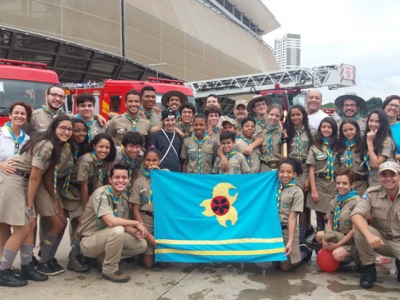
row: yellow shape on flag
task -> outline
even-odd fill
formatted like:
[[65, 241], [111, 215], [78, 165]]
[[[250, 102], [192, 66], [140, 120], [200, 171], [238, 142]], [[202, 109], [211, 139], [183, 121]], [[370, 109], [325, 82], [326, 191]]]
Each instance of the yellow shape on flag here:
[[206, 199], [199, 205], [204, 207], [205, 209], [202, 214], [209, 217], [213, 217], [215, 216], [220, 225], [226, 227], [226, 221], [231, 221], [232, 227], [237, 222], [238, 216], [237, 210], [233, 206], [233, 204], [236, 200], [238, 196], [238, 191], [233, 197], [229, 193], [229, 189], [238, 189], [230, 183], [218, 183], [214, 188], [212, 194], [213, 199]]

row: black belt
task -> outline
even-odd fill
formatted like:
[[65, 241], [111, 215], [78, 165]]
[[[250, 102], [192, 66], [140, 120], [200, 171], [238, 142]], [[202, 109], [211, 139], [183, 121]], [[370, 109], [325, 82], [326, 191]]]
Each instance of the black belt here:
[[285, 230], [289, 228], [287, 227], [289, 226], [285, 225], [280, 226], [282, 227], [282, 230]]
[[301, 159], [303, 160], [299, 160], [301, 164], [305, 164], [307, 159]]
[[30, 175], [31, 174], [22, 171], [18, 169], [16, 169], [14, 173], [15, 174], [20, 176], [26, 179], [29, 179]]
[[367, 181], [368, 179], [368, 175], [357, 175], [356, 177], [356, 181]]
[[277, 161], [272, 161], [264, 162], [266, 161], [261, 161], [262, 164], [266, 165], [271, 168], [273, 169], [277, 169], [278, 165], [279, 162]]
[[331, 180], [328, 175], [328, 173], [317, 173], [316, 172], [315, 177], [327, 180]]
[[154, 213], [150, 211], [140, 210], [140, 212], [144, 214], [153, 218], [154, 218]]

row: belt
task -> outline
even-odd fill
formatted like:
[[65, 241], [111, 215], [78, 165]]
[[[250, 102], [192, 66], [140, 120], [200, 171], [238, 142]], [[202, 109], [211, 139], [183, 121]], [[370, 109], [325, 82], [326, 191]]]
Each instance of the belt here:
[[287, 227], [289, 226], [285, 225], [280, 226], [282, 227], [282, 230], [285, 230], [289, 228]]
[[356, 181], [367, 181], [368, 179], [368, 175], [357, 175], [356, 177]]
[[271, 168], [276, 169], [277, 169], [278, 165], [279, 162], [277, 161], [272, 161], [264, 162], [266, 161], [261, 161], [262, 164], [266, 165]]
[[303, 160], [299, 160], [301, 164], [305, 164], [307, 159], [301, 159]]
[[328, 174], [329, 173], [317, 173], [316, 172], [315, 177], [327, 180], [330, 180]]
[[142, 210], [140, 210], [140, 212], [150, 217], [154, 218], [154, 212]]
[[18, 169], [16, 169], [14, 173], [15, 174], [20, 176], [26, 179], [29, 179], [30, 175], [31, 174], [22, 171]]

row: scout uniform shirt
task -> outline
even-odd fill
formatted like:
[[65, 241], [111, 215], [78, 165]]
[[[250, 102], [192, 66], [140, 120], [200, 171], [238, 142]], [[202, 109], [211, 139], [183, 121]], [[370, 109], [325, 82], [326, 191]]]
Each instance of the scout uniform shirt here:
[[[365, 132], [367, 127], [367, 119], [365, 118], [361, 118], [357, 116], [357, 117], [353, 119], [357, 122], [360, 128], [360, 133], [362, 138], [363, 137], [365, 136]], [[337, 120], [338, 132], [339, 135], [339, 129], [342, 122], [342, 119], [338, 119], [340, 120]]]
[[87, 237], [95, 234], [99, 231], [107, 227], [106, 223], [102, 219], [101, 217], [106, 215], [113, 214], [115, 209], [119, 218], [129, 219], [129, 208], [126, 193], [122, 193], [119, 198], [120, 200], [118, 204], [115, 204], [112, 199], [108, 190], [108, 185], [99, 188], [91, 195], [88, 202], [83, 214], [82, 219], [82, 223], [81, 227], [78, 231], [78, 235], [81, 237]]
[[213, 138], [217, 143], [220, 147], [221, 146], [220, 139], [220, 130], [221, 130], [223, 129], [219, 126], [216, 127], [215, 126], [211, 132], [210, 134], [208, 130], [209, 129], [205, 130], [207, 131], [205, 132], [209, 134], [209, 137]]
[[138, 116], [137, 122], [135, 123], [136, 127], [136, 130], [134, 130], [134, 124], [129, 120], [127, 118], [125, 114], [124, 114], [113, 117], [108, 124], [106, 129], [106, 133], [110, 135], [113, 139], [115, 143], [115, 146], [121, 146], [123, 137], [127, 131], [135, 131], [139, 133], [143, 138], [143, 144], [142, 149], [143, 149], [145, 138], [149, 135], [150, 129], [150, 124], [149, 120], [146, 120]]
[[194, 132], [193, 129], [192, 124], [189, 124], [189, 126], [185, 126], [182, 122], [178, 122], [176, 125], [177, 128], [181, 130], [184, 134], [184, 139], [186, 139], [190, 137], [193, 133]]
[[[192, 136], [184, 141], [181, 153], [181, 158], [188, 161], [187, 168], [187, 173], [198, 173], [198, 145], [196, 141], [193, 136]], [[202, 174], [209, 174], [212, 172], [213, 164], [215, 160], [216, 154], [219, 147], [218, 143], [214, 139], [209, 136], [208, 135], [206, 139], [201, 146], [202, 150], [202, 159], [203, 167]]]
[[[353, 226], [351, 220], [351, 216], [352, 212], [357, 205], [357, 204], [361, 199], [361, 197], [356, 197], [348, 202], [344, 203], [341, 204], [341, 208], [340, 212], [339, 219], [338, 231], [346, 235], [352, 230]], [[326, 216], [329, 219], [333, 222], [336, 207], [338, 203], [337, 200], [337, 195], [330, 203], [330, 209]]]
[[400, 219], [399, 215], [400, 209], [400, 188], [393, 202], [392, 202], [382, 186], [376, 186], [368, 188], [368, 189], [351, 213], [351, 217], [357, 214], [361, 214], [366, 220], [370, 214], [372, 218], [370, 225], [380, 232], [385, 239], [392, 240], [396, 242], [400, 242]]
[[[356, 153], [355, 151], [356, 147], [355, 146], [351, 148], [351, 152], [352, 164], [350, 168], [351, 169], [356, 173], [355, 185], [354, 189], [358, 195], [363, 195], [368, 187], [368, 168], [366, 164], [365, 162], [364, 164], [364, 154], [361, 152]], [[347, 148], [344, 153], [341, 155], [340, 159], [340, 163], [341, 167], [339, 168], [345, 168], [346, 166], [346, 160]]]
[[152, 200], [150, 194], [151, 182], [151, 178], [147, 177], [142, 174], [140, 174], [136, 181], [134, 183], [133, 189], [130, 197], [129, 198], [129, 202], [135, 204], [140, 205], [140, 211], [144, 211], [149, 212], [153, 215], [153, 207]]
[[216, 158], [212, 172], [214, 174], [245, 174], [250, 173], [250, 169], [247, 163], [246, 159], [242, 153], [239, 152], [235, 154], [235, 155], [228, 159], [229, 164], [229, 168], [230, 167], [228, 172], [224, 172], [220, 167], [220, 163], [221, 161], [219, 157]]
[[141, 107], [140, 110], [140, 116], [144, 118], [142, 119], [148, 120], [150, 123], [150, 127], [152, 128], [159, 125], [162, 125], [161, 118], [161, 114], [157, 114], [152, 108], [150, 112], [146, 111]]
[[58, 115], [65, 114], [65, 112], [61, 109], [55, 114], [49, 113], [47, 112], [42, 108], [38, 109], [35, 109], [32, 114], [31, 119], [27, 124], [26, 122], [25, 129], [26, 133], [32, 138], [36, 136], [38, 133], [46, 131], [48, 127], [54, 118]]
[[[382, 149], [380, 153], [376, 154], [379, 156], [381, 155], [386, 157], [387, 159], [384, 161], [393, 161], [394, 157], [395, 147], [395, 145], [392, 138], [388, 136], [384, 141], [381, 149]], [[371, 168], [371, 173], [369, 177], [369, 186], [373, 186], [380, 185], [380, 183], [378, 179], [379, 171], [378, 173], [378, 168]]]
[[92, 116], [92, 119], [87, 122], [81, 118], [79, 114], [78, 114], [74, 116], [77, 117], [75, 118], [82, 120], [87, 126], [89, 130], [88, 133], [88, 141], [90, 142], [97, 134], [102, 133], [106, 131], [105, 127], [102, 126], [98, 121], [94, 119], [94, 116]]
[[[261, 152], [259, 147], [256, 147], [252, 152], [250, 156], [251, 158], [250, 160], [249, 157], [245, 155], [244, 156], [248, 165], [250, 169], [250, 173], [258, 173], [260, 169], [260, 166]], [[241, 138], [240, 138], [236, 140], [236, 149], [241, 153], [246, 149], [249, 144], [249, 143], [245, 141]], [[251, 140], [252, 143], [255, 140]]]

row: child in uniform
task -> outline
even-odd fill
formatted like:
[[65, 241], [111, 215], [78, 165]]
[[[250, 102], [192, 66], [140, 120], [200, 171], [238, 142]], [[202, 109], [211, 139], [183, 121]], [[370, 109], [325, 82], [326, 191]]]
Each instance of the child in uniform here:
[[229, 168], [228, 172], [221, 170], [220, 165], [220, 158], [218, 157], [215, 162], [214, 167], [212, 171], [213, 174], [246, 174], [251, 172], [248, 165], [246, 159], [242, 153], [238, 152], [235, 148], [236, 143], [235, 138], [235, 133], [228, 131], [224, 131], [226, 132], [221, 133], [220, 138], [221, 146], [225, 156], [228, 160], [230, 168]]

